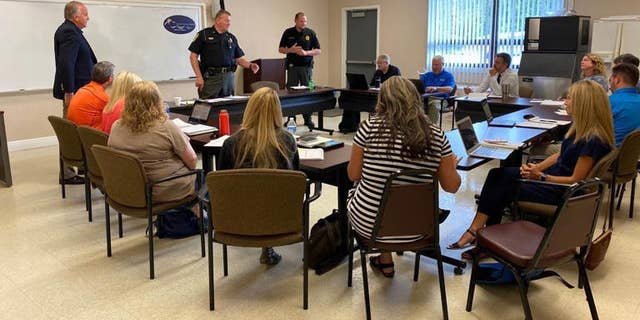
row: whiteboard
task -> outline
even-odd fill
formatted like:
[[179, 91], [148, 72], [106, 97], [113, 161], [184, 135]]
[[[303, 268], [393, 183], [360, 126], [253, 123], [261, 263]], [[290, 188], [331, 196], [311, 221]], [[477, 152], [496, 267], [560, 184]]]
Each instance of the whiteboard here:
[[[116, 71], [129, 70], [139, 75], [146, 80], [158, 80], [184, 79], [194, 75], [190, 65], [188, 47], [205, 20], [203, 3], [166, 3], [100, 2], [84, 1], [88, 9], [90, 19], [87, 26], [83, 31], [99, 61], [106, 60], [115, 63]], [[55, 31], [64, 20], [64, 6], [67, 1], [51, 0], [0, 0], [0, 38], [2, 42], [0, 53], [0, 69], [2, 73], [0, 80], [0, 92], [5, 92], [52, 88], [55, 71], [55, 63], [53, 41]], [[191, 18], [195, 23], [195, 28], [190, 32], [182, 34], [175, 34], [166, 30], [163, 24], [165, 19], [174, 15], [181, 15]]]

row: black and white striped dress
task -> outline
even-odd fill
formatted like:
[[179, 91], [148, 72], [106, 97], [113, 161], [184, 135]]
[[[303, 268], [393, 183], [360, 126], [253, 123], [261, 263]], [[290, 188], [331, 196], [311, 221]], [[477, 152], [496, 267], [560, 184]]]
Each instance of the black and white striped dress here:
[[[348, 211], [350, 222], [354, 230], [360, 235], [367, 238], [371, 236], [382, 197], [386, 180], [391, 174], [403, 169], [430, 169], [436, 172], [439, 167], [441, 158], [452, 154], [450, 145], [445, 135], [439, 127], [431, 124], [431, 143], [427, 153], [427, 157], [422, 159], [402, 159], [400, 155], [402, 142], [397, 138], [394, 145], [390, 146], [371, 140], [381, 135], [390, 135], [390, 130], [384, 128], [382, 119], [373, 115], [370, 119], [361, 124], [354, 138], [354, 144], [364, 149], [364, 156], [361, 180], [351, 192], [348, 204]], [[417, 239], [417, 235], [409, 236], [387, 237], [378, 240], [383, 242], [398, 243], [413, 241]], [[412, 181], [403, 181], [409, 183]]]

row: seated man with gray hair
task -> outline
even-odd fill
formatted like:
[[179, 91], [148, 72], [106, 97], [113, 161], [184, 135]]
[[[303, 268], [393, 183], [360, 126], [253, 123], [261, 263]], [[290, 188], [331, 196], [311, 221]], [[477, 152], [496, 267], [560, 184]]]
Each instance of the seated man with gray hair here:
[[383, 54], [378, 56], [376, 61], [377, 69], [374, 74], [370, 82], [370, 87], [378, 87], [389, 78], [393, 76], [400, 76], [401, 74], [400, 70], [395, 66], [390, 64], [391, 60], [388, 54]]
[[[444, 57], [437, 55], [432, 58], [432, 71], [424, 73], [419, 77], [425, 86], [425, 93], [441, 93], [436, 96], [446, 98], [451, 94], [456, 94], [452, 91], [455, 84], [454, 75], [444, 69]], [[429, 99], [427, 114], [433, 123], [437, 123], [439, 114], [438, 110], [441, 106], [441, 100]]]

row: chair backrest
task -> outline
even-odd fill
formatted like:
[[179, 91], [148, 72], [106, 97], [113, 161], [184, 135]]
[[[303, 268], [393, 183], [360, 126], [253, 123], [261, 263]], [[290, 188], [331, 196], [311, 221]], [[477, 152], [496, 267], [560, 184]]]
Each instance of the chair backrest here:
[[59, 148], [61, 156], [65, 160], [80, 161], [84, 160], [82, 145], [77, 130], [76, 124], [68, 120], [55, 116], [49, 116], [48, 119], [52, 126], [59, 142]]
[[437, 244], [439, 238], [437, 217], [439, 209], [438, 198], [438, 182], [434, 172], [427, 169], [405, 170], [394, 173], [387, 178], [384, 190], [373, 231], [369, 239], [370, 243], [376, 239], [387, 237], [408, 236], [412, 235], [431, 236]]
[[450, 93], [450, 96], [455, 96], [457, 91], [457, 84], [454, 84]]
[[97, 177], [102, 177], [101, 171], [97, 163], [91, 148], [94, 145], [98, 145], [107, 146], [108, 139], [108, 135], [101, 131], [88, 126], [81, 126], [77, 128], [79, 137], [82, 143], [86, 159], [88, 170], [91, 175]]
[[640, 130], [636, 130], [626, 135], [619, 148], [614, 168], [615, 168], [616, 182], [619, 183], [623, 183], [632, 180], [637, 174], [637, 170], [638, 160], [640, 156]]
[[306, 175], [299, 171], [272, 169], [238, 169], [210, 172], [206, 178], [206, 183], [209, 193], [211, 208], [211, 218], [216, 231], [243, 236], [259, 236], [298, 233], [303, 230], [303, 205], [306, 187]]
[[148, 181], [144, 168], [140, 160], [133, 154], [102, 145], [93, 145], [91, 149], [101, 171], [104, 181], [106, 192], [110, 200], [118, 203], [124, 206], [139, 208], [144, 208], [147, 206], [145, 193]]
[[588, 174], [586, 178], [594, 178], [607, 179], [607, 175], [611, 168], [618, 155], [618, 150], [614, 149], [607, 154], [598, 161], [591, 169]]
[[277, 91], [279, 90], [279, 86], [278, 83], [271, 81], [258, 81], [251, 83], [251, 85], [250, 86], [252, 91], [254, 92], [261, 88], [266, 87], [270, 88]]
[[531, 98], [533, 95], [533, 88], [531, 87], [519, 85], [519, 96], [525, 98]]
[[602, 181], [596, 178], [584, 180], [571, 186], [564, 194], [560, 204], [557, 208], [552, 220], [551, 224], [547, 229], [530, 267], [532, 269], [536, 268], [541, 258], [545, 256], [547, 252], [558, 252], [571, 249], [582, 248], [581, 252], [586, 254], [586, 248], [590, 245], [593, 235], [606, 184]]

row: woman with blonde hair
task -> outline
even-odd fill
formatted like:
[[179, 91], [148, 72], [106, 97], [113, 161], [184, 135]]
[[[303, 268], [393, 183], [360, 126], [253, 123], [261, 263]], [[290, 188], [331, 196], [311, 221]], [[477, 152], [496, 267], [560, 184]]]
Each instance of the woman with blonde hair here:
[[[225, 141], [222, 148], [218, 165], [219, 170], [249, 168], [286, 169], [297, 170], [299, 166], [299, 157], [295, 139], [292, 134], [283, 128], [281, 105], [275, 90], [268, 88], [261, 88], [252, 94], [245, 109], [240, 130]], [[263, 248], [259, 263], [275, 265], [282, 259], [272, 248]]]
[[606, 72], [603, 59], [599, 56], [595, 54], [591, 53], [587, 53], [582, 59], [580, 65], [582, 76], [584, 80], [592, 80], [598, 83], [605, 91], [605, 92], [609, 90], [608, 83], [606, 76]]
[[[117, 120], [113, 125], [108, 141], [108, 145], [114, 148], [136, 154], [142, 163], [148, 178], [152, 181], [187, 172], [195, 168], [197, 160], [197, 156], [189, 143], [188, 137], [171, 121], [167, 117], [158, 88], [154, 82], [144, 81], [133, 85], [127, 97], [121, 119]], [[178, 201], [194, 193], [195, 176], [190, 175], [155, 185], [153, 191], [153, 200], [159, 202]]]
[[[453, 249], [460, 249], [466, 247], [474, 242], [477, 230], [487, 225], [500, 223], [503, 210], [508, 204], [514, 200], [514, 193], [519, 179], [527, 179], [545, 181], [563, 184], [571, 184], [585, 179], [589, 172], [598, 161], [614, 149], [613, 121], [609, 101], [605, 92], [601, 90], [599, 84], [590, 80], [581, 80], [570, 86], [565, 103], [567, 107], [567, 112], [572, 116], [572, 124], [563, 141], [560, 151], [550, 156], [540, 163], [534, 164], [528, 163], [519, 167], [503, 167], [490, 170], [481, 192], [476, 214], [471, 225], [458, 241], [449, 246]], [[520, 187], [519, 200], [555, 205], [560, 201], [565, 189], [561, 186], [534, 184], [522, 184]], [[468, 259], [472, 258], [471, 251], [463, 253], [463, 258]]]
[[140, 77], [133, 73], [128, 71], [121, 71], [116, 76], [112, 86], [110, 99], [102, 112], [102, 131], [108, 134], [111, 132], [111, 128], [114, 122], [119, 119], [125, 104], [125, 97], [129, 91], [130, 91], [134, 84], [143, 81]]
[[[447, 192], [453, 193], [458, 190], [461, 180], [456, 170], [457, 160], [444, 133], [438, 126], [433, 124], [425, 114], [422, 99], [414, 85], [408, 79], [395, 75], [382, 83], [374, 114], [360, 125], [353, 141], [351, 157], [348, 167], [349, 179], [357, 182], [348, 201], [348, 217], [353, 229], [361, 237], [370, 238], [384, 191], [384, 183], [389, 176], [399, 170], [410, 169], [430, 169], [435, 172], [441, 187]], [[393, 277], [395, 271], [391, 253], [382, 253], [378, 256], [369, 257], [372, 268], [379, 270], [386, 277]], [[418, 237], [409, 235], [401, 237], [386, 237], [377, 240], [383, 242], [398, 243], [415, 241]], [[429, 176], [425, 181], [432, 180]]]

